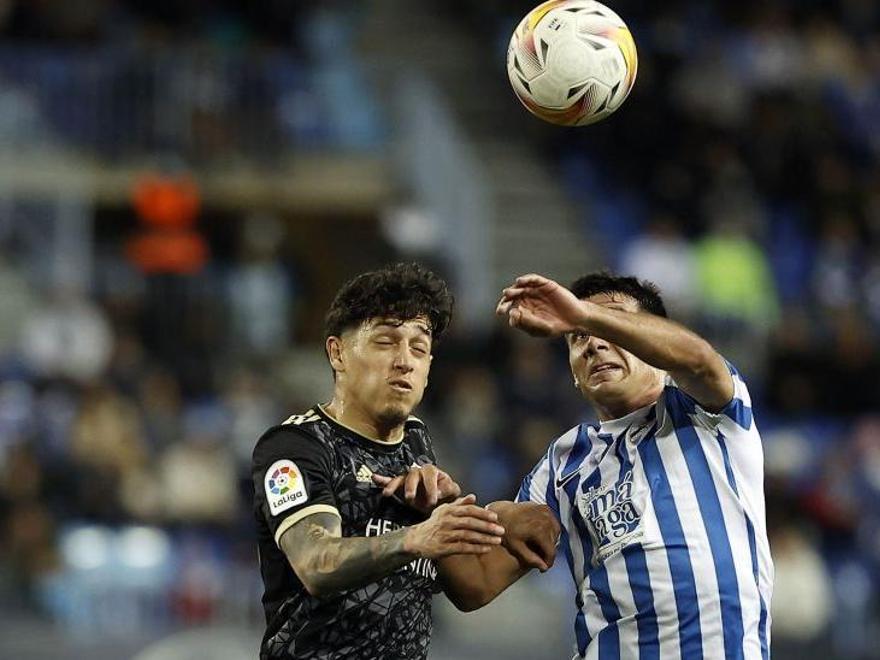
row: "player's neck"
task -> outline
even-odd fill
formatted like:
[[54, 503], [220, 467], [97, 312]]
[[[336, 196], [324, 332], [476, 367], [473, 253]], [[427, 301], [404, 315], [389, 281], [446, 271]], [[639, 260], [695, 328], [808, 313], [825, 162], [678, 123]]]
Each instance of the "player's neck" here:
[[639, 409], [649, 405], [657, 401], [663, 390], [663, 385], [661, 381], [635, 395], [599, 401], [594, 400], [591, 402], [599, 418], [602, 422], [621, 418]]
[[381, 443], [395, 443], [400, 442], [403, 436], [404, 424], [400, 423], [390, 427], [383, 425], [357, 406], [347, 402], [341, 397], [334, 395], [333, 399], [323, 407], [324, 411], [338, 423], [370, 440]]

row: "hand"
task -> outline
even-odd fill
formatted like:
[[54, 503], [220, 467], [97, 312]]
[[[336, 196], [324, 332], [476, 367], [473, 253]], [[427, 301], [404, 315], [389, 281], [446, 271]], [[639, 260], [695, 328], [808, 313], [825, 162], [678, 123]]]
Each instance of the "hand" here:
[[373, 481], [377, 484], [383, 486], [383, 495], [387, 497], [399, 496], [398, 491], [402, 488], [404, 501], [414, 508], [428, 515], [440, 504], [450, 502], [461, 494], [461, 488], [449, 475], [434, 465], [429, 464], [421, 466], [413, 466], [406, 474], [393, 477], [373, 474]]
[[496, 314], [502, 316], [507, 314], [509, 326], [521, 329], [531, 335], [546, 337], [557, 336], [577, 330], [581, 326], [583, 319], [583, 307], [581, 302], [566, 288], [554, 281], [539, 275], [532, 274], [518, 277], [512, 286], [505, 288], [496, 309]]
[[436, 559], [455, 554], [485, 554], [500, 544], [505, 531], [503, 527], [497, 524], [498, 517], [496, 513], [475, 504], [477, 496], [470, 494], [455, 500], [451, 503], [438, 506], [427, 521], [408, 527], [403, 550], [421, 557]]
[[548, 506], [532, 502], [494, 502], [488, 507], [499, 515], [499, 522], [507, 529], [503, 542], [504, 547], [525, 566], [545, 572], [553, 565], [561, 529], [559, 521]]

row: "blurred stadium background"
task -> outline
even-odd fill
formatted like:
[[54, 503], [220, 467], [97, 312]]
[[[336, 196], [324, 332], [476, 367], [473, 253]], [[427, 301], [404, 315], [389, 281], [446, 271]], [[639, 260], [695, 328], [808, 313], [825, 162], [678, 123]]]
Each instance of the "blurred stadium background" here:
[[[453, 337], [440, 346], [422, 416], [433, 430], [444, 466], [484, 500], [508, 497], [552, 437], [590, 414], [574, 395], [561, 346], [514, 337], [491, 316], [496, 293], [515, 274], [536, 270], [564, 280], [603, 265], [658, 281], [676, 316], [707, 334], [749, 379], [766, 444], [768, 515], [776, 568], [773, 641], [775, 658], [876, 658], [880, 642], [880, 160], [880, 5], [870, 0], [619, 1], [610, 4], [631, 24], [641, 56], [638, 83], [622, 111], [598, 126], [571, 130], [544, 125], [524, 112], [507, 86], [503, 60], [510, 31], [535, 0], [325, 0], [309, 3], [287, 0], [0, 0], [0, 659], [253, 659], [263, 623], [250, 502], [249, 456], [262, 429], [327, 397], [331, 382], [320, 344], [322, 315], [336, 287], [359, 271], [399, 258], [425, 261], [450, 278], [459, 302]], [[433, 658], [570, 658], [572, 591], [565, 567], [526, 581], [480, 613], [460, 616], [438, 597]]]

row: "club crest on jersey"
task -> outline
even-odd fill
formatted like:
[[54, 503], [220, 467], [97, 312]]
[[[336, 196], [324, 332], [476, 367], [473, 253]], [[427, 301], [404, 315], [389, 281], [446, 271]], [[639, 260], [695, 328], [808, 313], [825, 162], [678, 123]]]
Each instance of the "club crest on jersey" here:
[[628, 470], [616, 484], [589, 489], [579, 497], [578, 508], [588, 526], [594, 546], [593, 563], [597, 565], [621, 549], [626, 545], [641, 537], [640, 523], [641, 514], [633, 503], [633, 481], [632, 470]]
[[308, 498], [304, 481], [300, 471], [294, 462], [286, 459], [282, 459], [273, 463], [266, 472], [264, 481], [265, 493], [270, 509], [271, 515], [275, 516], [288, 509], [305, 502]]

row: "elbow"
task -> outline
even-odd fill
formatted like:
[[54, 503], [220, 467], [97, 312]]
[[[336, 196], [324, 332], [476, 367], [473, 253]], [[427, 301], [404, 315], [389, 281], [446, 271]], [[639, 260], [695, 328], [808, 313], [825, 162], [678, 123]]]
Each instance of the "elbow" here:
[[720, 359], [717, 352], [709, 342], [701, 338], [697, 338], [697, 340], [689, 352], [690, 360], [688, 366], [689, 370], [694, 376], [702, 378], [708, 378], [712, 376], [715, 369], [716, 364]]
[[688, 352], [688, 360], [684, 370], [696, 381], [706, 384], [714, 389], [723, 390], [730, 379], [728, 370], [724, 360], [710, 343], [701, 338]]
[[486, 591], [475, 588], [468, 588], [454, 591], [450, 590], [446, 590], [446, 595], [455, 607], [462, 612], [472, 612], [481, 608], [491, 602], [496, 594], [491, 594]]
[[309, 595], [316, 598], [328, 598], [337, 595], [343, 591], [338, 585], [333, 584], [328, 578], [317, 575], [312, 575], [306, 580], [300, 579], [303, 585]]
[[490, 602], [490, 599], [468, 598], [456, 598], [450, 596], [450, 600], [456, 608], [463, 613], [467, 613], [475, 611], [481, 608]]
[[335, 591], [327, 575], [323, 575], [309, 566], [305, 565], [294, 565], [291, 562], [291, 567], [306, 591], [311, 597], [321, 598], [333, 595]]
[[309, 576], [308, 578], [299, 578], [307, 592], [310, 596], [319, 598], [328, 595], [325, 587], [321, 584], [320, 580], [316, 580], [313, 576]]

